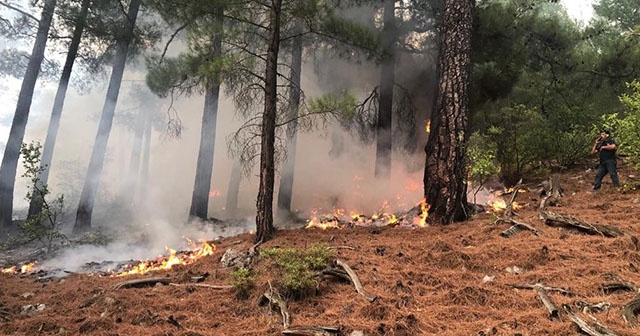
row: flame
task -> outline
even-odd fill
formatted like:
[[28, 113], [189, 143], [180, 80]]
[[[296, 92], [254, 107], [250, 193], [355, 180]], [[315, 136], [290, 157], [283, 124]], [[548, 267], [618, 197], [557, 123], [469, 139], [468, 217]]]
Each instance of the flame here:
[[427, 120], [425, 127], [425, 131], [427, 134], [430, 133], [430, 120]]
[[217, 190], [211, 190], [209, 194], [209, 198], [220, 196], [220, 192]]
[[147, 260], [133, 266], [128, 270], [116, 274], [116, 276], [123, 276], [135, 274], [145, 274], [152, 271], [171, 269], [174, 265], [188, 265], [205, 256], [213, 255], [216, 250], [215, 245], [209, 243], [203, 239], [199, 240], [200, 244], [199, 246], [195, 243], [187, 238], [185, 238], [195, 249], [191, 251], [179, 254], [178, 254], [176, 250], [165, 246], [165, 249], [169, 252], [169, 256], [158, 256], [155, 260], [151, 261]]
[[[486, 203], [493, 209], [494, 212], [500, 212], [505, 211], [507, 206], [506, 201], [500, 198], [498, 199], [494, 200], [490, 200]], [[515, 209], [514, 210], [519, 208], [519, 204], [517, 202], [513, 202], [512, 205], [512, 209]]]
[[420, 207], [421, 213], [416, 217], [413, 219], [414, 224], [420, 227], [424, 227], [428, 226], [426, 221], [428, 216], [428, 211], [430, 206], [426, 203], [426, 199], [423, 199], [420, 203]]
[[33, 268], [37, 262], [36, 261], [21, 265], [20, 267], [13, 266], [6, 268], [0, 270], [1, 273], [8, 274], [25, 274], [33, 271]]
[[[407, 191], [411, 192], [412, 191], [416, 191], [418, 190], [423, 186], [415, 181], [410, 181], [406, 183], [404, 187], [404, 190]], [[398, 198], [400, 198], [399, 196]]]

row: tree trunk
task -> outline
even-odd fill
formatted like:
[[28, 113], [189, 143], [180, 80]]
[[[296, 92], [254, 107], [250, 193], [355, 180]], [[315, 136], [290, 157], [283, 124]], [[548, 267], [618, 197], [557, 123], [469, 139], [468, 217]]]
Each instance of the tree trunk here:
[[270, 11], [269, 41], [266, 59], [265, 82], [265, 99], [264, 110], [262, 119], [261, 140], [260, 171], [260, 177], [259, 192], [257, 197], [256, 234], [255, 243], [262, 243], [270, 239], [275, 233], [273, 222], [274, 165], [275, 145], [275, 132], [277, 108], [277, 67], [280, 38], [280, 25], [282, 0], [272, 0]]
[[473, 0], [446, 0], [438, 60], [438, 84], [434, 112], [431, 117], [431, 130], [428, 142], [425, 148], [426, 160], [424, 179], [424, 196], [429, 207], [429, 221], [433, 224], [448, 224], [454, 221], [460, 221], [468, 219], [466, 185], [467, 171], [466, 147], [468, 136], [467, 122], [468, 100], [468, 89], [470, 66], [470, 41], [471, 37]]
[[75, 224], [73, 228], [73, 233], [79, 233], [89, 230], [91, 226], [91, 218], [96, 195], [103, 167], [107, 144], [113, 121], [114, 114], [119, 94], [122, 79], [126, 62], [128, 48], [133, 37], [135, 25], [141, 2], [141, 0], [132, 0], [129, 7], [127, 15], [127, 25], [125, 35], [121, 39], [117, 41], [117, 48], [110, 80], [92, 153], [77, 211]]
[[125, 177], [125, 182], [121, 191], [121, 198], [124, 202], [124, 204], [135, 204], [137, 201], [136, 196], [137, 184], [140, 168], [140, 162], [143, 144], [143, 139], [145, 131], [146, 121], [147, 115], [149, 111], [145, 109], [140, 109], [136, 118], [134, 126], [134, 132], [131, 155], [127, 177]]
[[148, 182], [150, 159], [150, 151], [151, 139], [153, 111], [147, 111], [144, 128], [144, 134], [143, 136], [144, 140], [142, 162], [142, 167], [140, 173], [138, 191], [138, 203], [142, 204], [149, 191], [148, 186]]
[[301, 87], [300, 88], [302, 63], [302, 39], [301, 35], [297, 35], [293, 41], [292, 51], [291, 72], [289, 78], [290, 83], [289, 100], [289, 118], [291, 121], [288, 125], [287, 134], [288, 136], [286, 160], [284, 164], [279, 188], [278, 199], [278, 210], [291, 212], [292, 195], [295, 169], [295, 162], [297, 142], [297, 119], [300, 101]]
[[16, 176], [21, 146], [23, 141], [33, 96], [35, 86], [43, 59], [49, 32], [56, 5], [56, 0], [45, 1], [32, 51], [22, 83], [8, 140], [0, 169], [0, 228], [9, 228], [12, 224], [13, 196]]
[[[72, 70], [86, 22], [86, 21], [91, 0], [83, 0], [80, 11], [75, 22], [75, 26], [63, 69], [58, 85], [52, 110], [46, 138], [43, 148], [40, 166], [42, 170], [39, 176], [38, 182], [41, 188], [48, 183], [48, 179], [51, 167], [52, 159], [56, 140], [65, 99]], [[42, 211], [42, 199], [38, 196], [34, 195], [31, 200], [29, 207], [28, 216], [30, 217]]]
[[226, 205], [225, 207], [227, 214], [233, 217], [235, 215], [237, 208], [239, 189], [242, 177], [242, 168], [239, 161], [236, 159], [234, 162], [229, 183], [227, 194]]
[[381, 66], [379, 107], [378, 118], [376, 129], [376, 144], [375, 178], [389, 178], [391, 170], [392, 140], [392, 135], [391, 131], [392, 125], [393, 91], [394, 86], [395, 64], [394, 48], [395, 32], [395, 0], [384, 0], [383, 35], [383, 40], [384, 54]]
[[[189, 215], [189, 220], [199, 218], [205, 220], [208, 218], [208, 211], [209, 197], [213, 167], [218, 106], [220, 86], [219, 78], [215, 74], [216, 78], [207, 80], [201, 131], [201, 135], [199, 151], [196, 169], [196, 173]], [[211, 56], [213, 60], [220, 58], [222, 45], [221, 31], [222, 23], [222, 12], [217, 8], [218, 13], [215, 17], [216, 32], [211, 38]]]

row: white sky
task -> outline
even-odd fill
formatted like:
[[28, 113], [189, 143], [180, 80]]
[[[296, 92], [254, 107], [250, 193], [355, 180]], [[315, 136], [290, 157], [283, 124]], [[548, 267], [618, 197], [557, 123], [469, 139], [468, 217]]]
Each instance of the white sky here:
[[583, 21], [584, 24], [588, 23], [593, 14], [593, 9], [592, 7], [596, 0], [561, 0], [561, 2], [567, 9], [568, 14], [574, 18]]

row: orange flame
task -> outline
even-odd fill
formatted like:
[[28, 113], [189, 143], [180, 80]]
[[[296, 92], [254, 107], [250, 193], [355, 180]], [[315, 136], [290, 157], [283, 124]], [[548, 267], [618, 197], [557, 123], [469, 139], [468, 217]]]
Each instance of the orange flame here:
[[209, 194], [209, 198], [220, 196], [220, 192], [217, 190], [211, 190]]
[[430, 133], [430, 120], [427, 120], [425, 127], [425, 130], [427, 134]]
[[174, 265], [188, 265], [205, 256], [213, 255], [216, 250], [215, 245], [209, 243], [203, 239], [199, 240], [200, 244], [198, 247], [192, 240], [186, 239], [195, 249], [185, 253], [177, 254], [176, 250], [166, 247], [164, 248], [169, 252], [169, 256], [158, 256], [155, 260], [151, 261], [147, 260], [133, 266], [129, 270], [118, 273], [116, 276], [123, 276], [135, 274], [145, 274], [152, 271], [171, 269]]
[[24, 264], [18, 268], [18, 267], [14, 266], [6, 268], [0, 270], [1, 273], [10, 274], [25, 274], [30, 272], [34, 269], [33, 268], [37, 262], [34, 262], [36, 261], [25, 264]]
[[[492, 209], [495, 212], [501, 212], [506, 210], [507, 205], [505, 200], [501, 199], [496, 199], [498, 200], [489, 200], [487, 203]], [[513, 202], [512, 205], [512, 209], [515, 209], [514, 210], [519, 208], [519, 204], [517, 202]]]
[[423, 199], [420, 203], [420, 208], [421, 212], [418, 216], [414, 218], [414, 225], [416, 225], [420, 227], [424, 227], [428, 226], [426, 221], [428, 216], [428, 211], [430, 207], [429, 204], [426, 203], [426, 199]]

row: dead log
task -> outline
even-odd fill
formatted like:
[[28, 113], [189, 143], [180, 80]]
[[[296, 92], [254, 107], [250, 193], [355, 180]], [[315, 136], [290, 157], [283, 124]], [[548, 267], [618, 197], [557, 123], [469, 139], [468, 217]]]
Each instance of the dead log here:
[[509, 238], [514, 236], [523, 230], [531, 231], [534, 235], [538, 236], [540, 235], [540, 231], [536, 229], [532, 226], [528, 224], [514, 220], [510, 218], [501, 218], [496, 221], [508, 222], [512, 224], [512, 226], [506, 230], [502, 231], [499, 235], [505, 238]]
[[340, 334], [341, 328], [332, 326], [311, 326], [309, 327], [301, 326], [299, 327], [291, 327], [287, 329], [283, 330], [282, 335], [306, 336], [334, 336]]
[[168, 285], [179, 287], [199, 287], [213, 289], [219, 290], [230, 289], [234, 288], [233, 286], [229, 285], [215, 285], [196, 283], [183, 284], [173, 283], [168, 283]]
[[636, 312], [640, 309], [640, 296], [636, 296], [632, 301], [626, 304], [622, 308], [622, 315], [625, 322], [633, 326], [638, 326], [638, 321], [636, 316]]
[[138, 288], [142, 287], [153, 286], [159, 283], [167, 285], [171, 282], [169, 278], [163, 277], [156, 277], [152, 278], [147, 278], [135, 279], [119, 283], [114, 286], [114, 289], [117, 290], [123, 288]]
[[558, 202], [559, 198], [563, 197], [564, 192], [561, 186], [559, 176], [555, 175], [549, 178], [548, 180], [544, 181], [540, 184], [541, 188], [538, 192], [539, 197], [544, 198], [549, 198], [549, 205], [554, 205]]
[[265, 292], [262, 297], [259, 304], [262, 305], [266, 302], [269, 302], [271, 309], [278, 308], [282, 318], [283, 328], [286, 331], [289, 327], [291, 319], [288, 309], [288, 305], [286, 301], [282, 297], [280, 294], [272, 289], [271, 292]]
[[569, 305], [563, 303], [563, 309], [571, 321], [575, 323], [580, 330], [584, 333], [591, 336], [618, 336], [618, 333], [610, 329], [605, 327], [598, 323], [596, 326], [591, 326], [585, 321], [574, 313]]
[[536, 285], [534, 289], [538, 295], [543, 304], [547, 309], [549, 313], [549, 319], [558, 319], [560, 318], [559, 313], [559, 311], [557, 307], [553, 302], [542, 285]]
[[613, 226], [600, 224], [592, 224], [584, 222], [570, 216], [561, 215], [548, 211], [541, 206], [541, 216], [546, 224], [553, 227], [563, 227], [578, 230], [578, 231], [593, 235], [600, 235], [604, 237], [619, 237], [625, 234], [621, 229]]
[[574, 296], [577, 294], [566, 289], [558, 287], [552, 287], [548, 286], [543, 283], [537, 283], [535, 284], [506, 284], [514, 288], [521, 289], [537, 289], [535, 288], [539, 287], [543, 288], [546, 291], [551, 291], [560, 293], [564, 295], [570, 296]]
[[604, 294], [611, 294], [620, 291], [629, 291], [638, 292], [638, 287], [633, 283], [629, 281], [623, 279], [616, 274], [610, 273], [604, 275], [605, 279], [610, 280], [615, 282], [603, 285], [601, 288]]
[[377, 298], [377, 296], [373, 294], [367, 292], [363, 287], [356, 273], [352, 270], [350, 266], [340, 259], [335, 260], [336, 265], [342, 267], [348, 275], [357, 292], [364, 297], [370, 302], [374, 302]]

